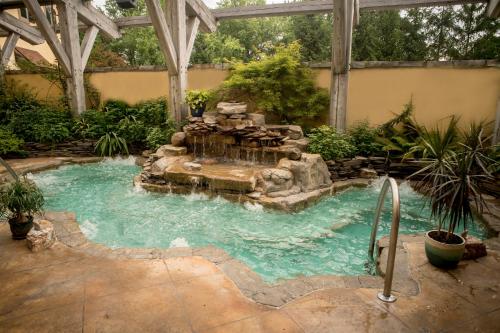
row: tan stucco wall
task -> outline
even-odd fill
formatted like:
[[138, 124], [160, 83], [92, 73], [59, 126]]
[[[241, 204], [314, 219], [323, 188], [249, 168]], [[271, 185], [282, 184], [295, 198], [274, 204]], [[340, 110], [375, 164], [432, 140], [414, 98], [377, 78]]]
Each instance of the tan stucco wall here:
[[[113, 99], [120, 99], [132, 104], [141, 101], [153, 98], [164, 96], [168, 97], [169, 84], [167, 72], [155, 71], [147, 72], [131, 71], [129, 72], [117, 72], [95, 73], [91, 75], [90, 81], [94, 87], [100, 91], [102, 100]], [[193, 69], [188, 71], [188, 89], [211, 89], [216, 87], [224, 80], [228, 73], [226, 70], [209, 69]]]
[[[459, 68], [384, 68], [356, 69], [351, 70], [347, 118], [349, 124], [366, 119], [373, 124], [379, 124], [391, 118], [394, 112], [398, 114], [412, 97], [416, 108], [415, 114], [418, 121], [426, 125], [431, 125], [443, 118], [454, 114], [460, 116], [463, 123], [475, 120], [494, 120], [497, 102], [500, 97], [500, 67], [495, 67], [461, 69]], [[168, 95], [168, 80], [166, 71], [124, 71], [120, 72], [91, 73], [91, 82], [101, 93], [102, 99], [121, 99], [129, 103], [134, 103], [144, 100]], [[229, 71], [211, 68], [205, 69], [196, 68], [189, 71], [189, 89], [208, 89], [217, 87], [227, 75]], [[49, 87], [37, 74], [17, 74], [8, 76], [37, 88], [40, 97], [57, 95], [57, 89]], [[316, 69], [318, 86], [329, 88], [330, 76], [330, 69]]]
[[[459, 115], [463, 124], [475, 120], [493, 120], [495, 116], [497, 101], [500, 97], [500, 68], [473, 68], [469, 69], [447, 68], [380, 68], [378, 69], [352, 69], [349, 81], [349, 88], [347, 122], [351, 124], [357, 121], [367, 119], [373, 124], [379, 124], [385, 122], [393, 116], [393, 112], [398, 113], [402, 110], [402, 106], [412, 98], [416, 108], [415, 115], [418, 122], [427, 125], [432, 125], [438, 120], [451, 115]], [[317, 81], [319, 86], [329, 88], [330, 84], [330, 71], [322, 69], [318, 74]]]

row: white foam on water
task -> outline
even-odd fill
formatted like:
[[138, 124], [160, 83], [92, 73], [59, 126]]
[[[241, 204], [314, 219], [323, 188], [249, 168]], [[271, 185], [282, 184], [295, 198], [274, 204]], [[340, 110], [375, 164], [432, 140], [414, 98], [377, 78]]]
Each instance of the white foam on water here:
[[135, 183], [133, 188], [133, 192], [136, 193], [146, 193], [146, 191], [140, 184], [136, 183]]
[[245, 208], [246, 209], [250, 211], [258, 212], [262, 212], [264, 208], [261, 204], [257, 203], [246, 202], [243, 204]]
[[189, 247], [189, 244], [186, 239], [182, 237], [178, 237], [170, 242], [170, 248], [185, 247]]
[[185, 198], [189, 201], [193, 201], [208, 200], [209, 198], [208, 194], [200, 193], [193, 192], [188, 195], [185, 196]]
[[57, 176], [52, 174], [35, 174], [29, 173], [25, 176], [29, 179], [33, 181], [39, 186], [47, 187], [48, 186], [58, 183], [59, 180]]
[[97, 225], [93, 223], [89, 220], [84, 220], [82, 224], [81, 223], [80, 228], [87, 238], [93, 239], [97, 234], [98, 230], [98, 229]]
[[134, 156], [130, 155], [126, 157], [119, 156], [111, 158], [112, 157], [105, 157], [101, 163], [104, 163], [110, 165], [118, 165], [116, 166], [123, 165], [135, 165], [136, 159]]

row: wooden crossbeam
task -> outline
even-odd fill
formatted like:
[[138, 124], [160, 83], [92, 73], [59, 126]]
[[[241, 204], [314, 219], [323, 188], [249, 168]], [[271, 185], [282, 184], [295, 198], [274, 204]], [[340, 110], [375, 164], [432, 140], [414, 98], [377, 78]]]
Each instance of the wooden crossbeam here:
[[8, 32], [13, 32], [20, 36], [20, 38], [33, 45], [37, 45], [46, 42], [40, 32], [35, 28], [24, 22], [20, 20], [6, 12], [0, 12], [0, 26]]
[[81, 45], [81, 66], [84, 70], [85, 69], [92, 50], [93, 46], [98, 34], [99, 30], [100, 29], [95, 26], [90, 26], [92, 27], [88, 27], [83, 38]]
[[209, 7], [208, 8], [202, 0], [186, 0], [186, 10], [188, 16], [197, 16], [200, 20], [200, 29], [204, 32], [215, 32], [217, 28], [217, 21]]
[[200, 23], [200, 21], [198, 17], [188, 17], [187, 21], [186, 36], [186, 58], [189, 60], [191, 56], [195, 41]]
[[159, 1], [160, 0], [145, 0], [147, 6], [147, 10], [151, 19], [152, 23], [167, 64], [169, 72], [173, 73], [177, 73], [178, 69], [177, 62], [177, 52], [174, 43], [171, 30], [167, 23], [164, 12]]
[[115, 39], [121, 37], [121, 33], [117, 25], [109, 18], [94, 7], [85, 3], [80, 0], [57, 0], [72, 8], [77, 11], [79, 17], [82, 22], [90, 26], [94, 25], [98, 27], [104, 34], [111, 38]]
[[39, 3], [35, 0], [23, 0], [25, 5], [34, 17], [38, 27], [42, 35], [50, 46], [52, 51], [56, 57], [61, 67], [66, 75], [71, 75], [71, 64], [70, 60], [66, 54], [57, 36], [41, 7]]
[[12, 32], [11, 32], [4, 43], [4, 44], [1, 50], [0, 66], [2, 67], [0, 70], [3, 70], [8, 63], [10, 58], [12, 55], [15, 48], [16, 44], [20, 37], [20, 35], [16, 33]]

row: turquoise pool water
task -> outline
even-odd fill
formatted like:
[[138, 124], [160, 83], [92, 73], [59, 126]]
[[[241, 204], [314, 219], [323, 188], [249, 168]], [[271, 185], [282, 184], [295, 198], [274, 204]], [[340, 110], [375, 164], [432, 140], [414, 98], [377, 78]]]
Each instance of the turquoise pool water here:
[[[110, 160], [95, 164], [65, 166], [59, 169], [43, 172], [31, 176], [42, 189], [46, 197], [46, 209], [74, 211], [85, 235], [93, 241], [112, 247], [148, 247], [205, 246], [211, 244], [219, 247], [244, 262], [270, 282], [283, 278], [290, 278], [302, 275], [332, 274], [341, 275], [353, 275], [368, 274], [365, 266], [371, 225], [381, 182], [365, 189], [351, 189], [335, 196], [324, 199], [315, 206], [294, 214], [265, 211], [258, 205], [240, 205], [220, 198], [210, 199], [202, 194], [181, 195], [149, 193], [133, 186], [132, 178], [140, 172], [140, 168], [134, 165], [132, 159]], [[422, 198], [403, 183], [401, 189], [401, 233], [413, 233], [428, 230], [434, 225], [428, 220], [429, 210], [424, 208]], [[379, 231], [380, 236], [389, 233], [390, 214], [386, 212], [383, 216]], [[480, 236], [485, 231], [479, 226], [475, 226], [472, 233]], [[387, 212], [391, 209], [387, 201]]]

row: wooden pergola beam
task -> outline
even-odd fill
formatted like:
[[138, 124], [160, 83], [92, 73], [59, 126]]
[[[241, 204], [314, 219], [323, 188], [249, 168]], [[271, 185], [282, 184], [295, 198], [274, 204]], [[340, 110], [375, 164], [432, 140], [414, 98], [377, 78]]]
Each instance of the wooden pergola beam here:
[[200, 20], [200, 27], [202, 31], [207, 32], [215, 32], [217, 28], [217, 21], [211, 10], [205, 4], [202, 0], [186, 0], [186, 5], [187, 15], [192, 17], [197, 16]]
[[191, 56], [195, 41], [198, 31], [200, 23], [200, 21], [198, 17], [188, 17], [187, 21], [186, 34], [186, 58], [188, 59], [188, 63]]
[[52, 51], [56, 57], [61, 67], [66, 75], [71, 75], [71, 64], [70, 60], [67, 55], [50, 23], [41, 8], [40, 4], [35, 0], [22, 0], [30, 12], [34, 17], [37, 24], [38, 28], [45, 39], [49, 45]]
[[81, 0], [56, 0], [74, 9], [78, 14], [78, 16], [82, 22], [89, 26], [96, 26], [107, 36], [114, 39], [121, 37], [121, 33], [117, 25], [109, 18], [94, 7], [85, 3]]
[[176, 74], [178, 70], [177, 59], [177, 54], [173, 39], [171, 30], [167, 23], [164, 12], [159, 1], [160, 0], [145, 0], [147, 9], [153, 25], [156, 34], [159, 42], [159, 44], [167, 64], [168, 71]]
[[10, 37], [10, 33], [13, 32], [20, 36], [20, 38], [33, 45], [43, 44], [45, 40], [42, 35], [37, 29], [22, 21], [13, 16], [6, 12], [0, 12], [0, 25], [3, 29], [7, 30], [7, 33]]
[[89, 58], [95, 41], [99, 32], [99, 28], [95, 26], [90, 26], [92, 27], [88, 27], [84, 35], [81, 45], [81, 65], [83, 69], [86, 67]]

